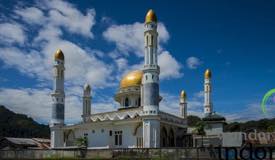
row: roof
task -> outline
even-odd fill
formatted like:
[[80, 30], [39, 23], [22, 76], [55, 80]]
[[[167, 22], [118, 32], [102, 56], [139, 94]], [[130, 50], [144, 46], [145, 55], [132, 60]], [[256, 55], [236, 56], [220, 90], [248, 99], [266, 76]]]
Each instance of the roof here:
[[[93, 114], [86, 118], [90, 119], [89, 120], [89, 123], [95, 123], [105, 121], [110, 121], [108, 122], [115, 121], [120, 121], [132, 119], [134, 120], [135, 119], [142, 120], [140, 119], [143, 115], [142, 110], [143, 112], [143, 108], [142, 106], [140, 107], [132, 107], [127, 109], [123, 109], [115, 111], [99, 113]], [[176, 125], [177, 124], [181, 126], [185, 126], [187, 125], [186, 121], [187, 120], [180, 117], [170, 113], [164, 112], [160, 110], [159, 112], [159, 116], [162, 121], [163, 122], [167, 122], [172, 123]], [[71, 128], [83, 125], [83, 123], [79, 123], [79, 124], [70, 125], [69, 127], [67, 124], [66, 128], [68, 129], [72, 129]]]
[[50, 143], [50, 139], [38, 138], [31, 138], [34, 140], [41, 143]]
[[9, 137], [6, 137], [2, 138], [0, 143], [4, 141], [8, 141], [11, 144], [16, 146], [32, 148], [39, 149], [49, 149], [50, 147], [50, 141], [49, 139], [39, 138], [19, 138]]
[[4, 139], [8, 140], [9, 141], [14, 144], [28, 146], [36, 146], [37, 145], [33, 139], [27, 138], [19, 138], [5, 137]]
[[225, 117], [222, 116], [217, 114], [214, 112], [209, 114], [208, 114], [201, 120], [206, 121], [225, 121], [226, 120]]

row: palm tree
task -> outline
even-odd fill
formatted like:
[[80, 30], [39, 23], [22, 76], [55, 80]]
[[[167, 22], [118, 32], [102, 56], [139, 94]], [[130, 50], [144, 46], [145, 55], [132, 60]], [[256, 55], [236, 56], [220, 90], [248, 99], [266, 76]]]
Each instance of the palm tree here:
[[206, 134], [204, 129], [205, 127], [205, 123], [202, 121], [198, 122], [197, 121], [195, 128], [194, 133], [198, 135], [201, 135], [201, 139], [202, 137], [201, 141], [202, 139], [201, 147], [203, 147], [203, 136], [205, 136], [205, 134]]
[[85, 135], [84, 137], [80, 137], [76, 139], [76, 142], [77, 146], [82, 147], [87, 147], [87, 141], [88, 143], [87, 138]]

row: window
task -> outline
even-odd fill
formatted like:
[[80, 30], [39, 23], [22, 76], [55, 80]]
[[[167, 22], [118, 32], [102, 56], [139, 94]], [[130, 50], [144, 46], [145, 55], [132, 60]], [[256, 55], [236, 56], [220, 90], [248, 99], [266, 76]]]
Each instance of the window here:
[[115, 131], [115, 145], [120, 146], [122, 145], [122, 131]]
[[109, 136], [112, 136], [112, 130], [109, 131]]
[[128, 107], [129, 105], [129, 100], [127, 96], [125, 99], [125, 106]]

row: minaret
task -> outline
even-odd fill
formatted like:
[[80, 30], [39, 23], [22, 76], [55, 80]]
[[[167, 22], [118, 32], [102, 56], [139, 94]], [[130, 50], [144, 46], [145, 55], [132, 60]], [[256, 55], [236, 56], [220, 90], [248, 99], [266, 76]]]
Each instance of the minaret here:
[[159, 147], [160, 128], [160, 124], [158, 115], [159, 109], [159, 76], [160, 70], [158, 65], [157, 56], [158, 33], [157, 30], [157, 19], [156, 15], [153, 10], [148, 10], [145, 20], [144, 29], [145, 48], [144, 63], [143, 72], [144, 72], [142, 80], [143, 112], [143, 143], [145, 148], [154, 147]]
[[65, 71], [64, 62], [64, 55], [60, 49], [58, 49], [54, 55], [54, 68], [53, 66], [54, 74], [53, 76], [54, 78], [53, 93], [51, 94], [53, 103], [52, 106], [52, 115], [50, 124], [51, 130], [51, 148], [62, 147], [63, 145], [63, 133], [62, 128], [64, 125], [64, 104], [65, 100], [64, 85], [64, 69]]
[[182, 90], [180, 94], [180, 117], [185, 118], [183, 119], [187, 118], [187, 105], [186, 94], [184, 90]]
[[89, 84], [85, 84], [84, 86], [83, 97], [83, 112], [82, 119], [83, 117], [83, 122], [87, 122], [87, 118], [91, 115], [91, 88]]
[[212, 113], [212, 109], [213, 105], [212, 107], [211, 91], [211, 72], [208, 68], [205, 72], [204, 77], [205, 78], [204, 81], [205, 79], [204, 84], [204, 111], [205, 115], [211, 114]]

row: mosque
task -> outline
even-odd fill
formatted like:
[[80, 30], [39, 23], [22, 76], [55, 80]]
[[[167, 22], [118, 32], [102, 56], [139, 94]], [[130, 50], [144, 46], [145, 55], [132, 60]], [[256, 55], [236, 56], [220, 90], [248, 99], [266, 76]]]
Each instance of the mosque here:
[[[121, 105], [116, 111], [100, 113], [95, 114], [91, 112], [91, 87], [87, 84], [84, 85], [83, 94], [83, 104], [82, 123], [71, 125], [64, 125], [65, 94], [64, 89], [64, 76], [65, 66], [64, 68], [65, 58], [63, 53], [59, 48], [54, 55], [54, 80], [53, 93], [51, 94], [53, 103], [52, 108], [52, 117], [50, 122], [51, 136], [51, 148], [75, 147], [77, 138], [86, 138], [88, 149], [105, 148], [148, 148], [171, 147], [184, 147], [190, 145], [190, 138], [186, 138], [188, 128], [187, 123], [187, 101], [185, 91], [181, 91], [179, 98], [179, 114], [175, 115], [159, 110], [159, 104], [163, 98], [159, 94], [159, 80], [160, 68], [158, 65], [157, 52], [158, 44], [157, 17], [153, 10], [149, 10], [145, 18], [144, 29], [144, 66], [139, 70], [133, 71], [125, 75], [120, 82], [119, 88], [113, 99]], [[207, 133], [215, 135], [220, 134], [223, 130], [223, 126], [224, 118], [212, 112], [211, 91], [211, 71], [206, 69], [205, 76], [204, 92], [205, 100], [204, 108], [205, 116], [205, 121], [212, 127], [208, 127]]]

